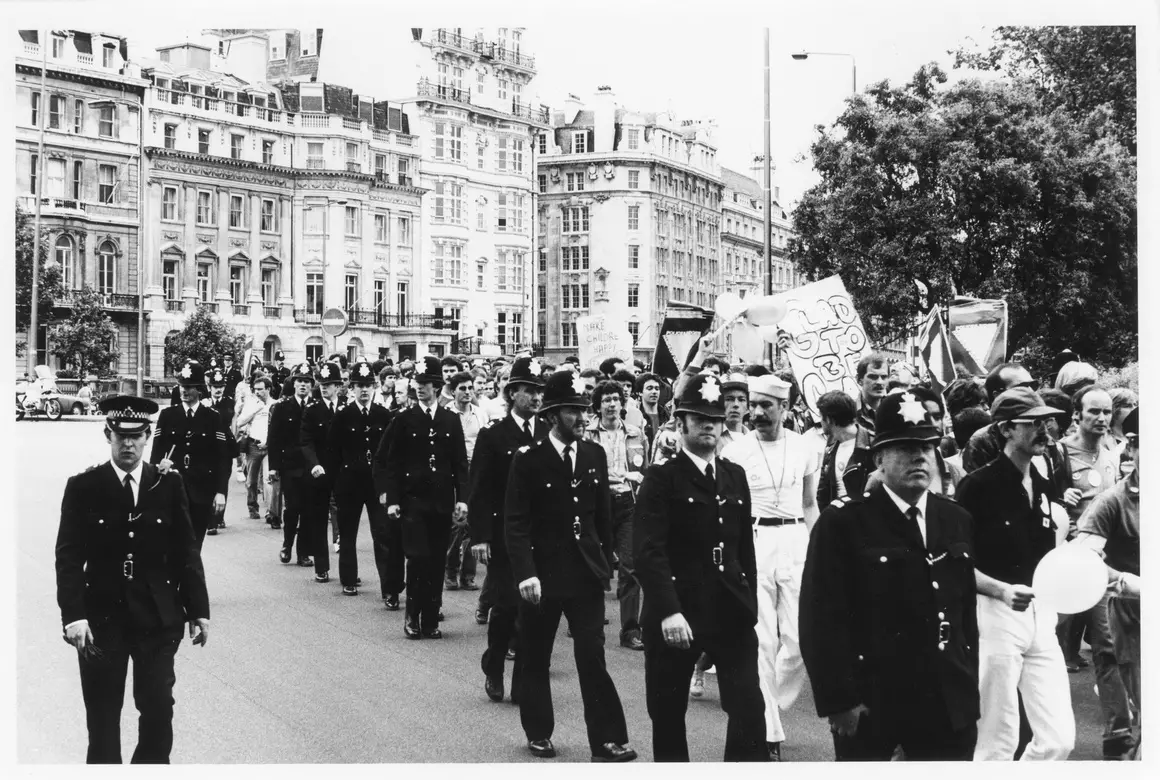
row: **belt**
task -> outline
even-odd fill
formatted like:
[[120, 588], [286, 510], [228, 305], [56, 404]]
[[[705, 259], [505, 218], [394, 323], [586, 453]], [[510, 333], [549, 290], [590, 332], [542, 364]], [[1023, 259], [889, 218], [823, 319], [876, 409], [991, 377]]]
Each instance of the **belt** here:
[[777, 527], [785, 525], [791, 525], [805, 522], [805, 518], [786, 518], [764, 517], [755, 517], [754, 521], [757, 526], [770, 527]]

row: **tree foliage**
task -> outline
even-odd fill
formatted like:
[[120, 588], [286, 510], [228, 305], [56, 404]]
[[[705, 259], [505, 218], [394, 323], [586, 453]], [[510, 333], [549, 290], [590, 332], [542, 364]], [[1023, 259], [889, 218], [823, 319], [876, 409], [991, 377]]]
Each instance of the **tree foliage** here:
[[1078, 121], [1067, 108], [1046, 102], [1040, 90], [1026, 82], [965, 80], [948, 88], [946, 74], [934, 63], [920, 68], [908, 85], [898, 88], [881, 81], [850, 102], [829, 133], [822, 128], [811, 150], [821, 182], [805, 193], [793, 217], [797, 238], [790, 243], [791, 257], [811, 279], [840, 273], [875, 341], [904, 332], [919, 312], [914, 279], [926, 283], [934, 301], [949, 301], [955, 294], [1008, 301], [1008, 352], [1050, 353], [1066, 347], [1106, 363], [1122, 364], [1136, 353], [1136, 166], [1100, 107]]
[[1114, 126], [1114, 133], [1132, 155], [1136, 156], [1136, 28], [1129, 26], [1076, 26], [1034, 27], [1000, 26], [994, 30], [991, 46], [986, 50], [961, 48], [955, 52], [955, 66], [1003, 72], [1012, 79], [1024, 80], [1032, 84], [1046, 106], [1064, 108], [1074, 119], [1082, 119], [1098, 109], [1104, 110]]
[[[34, 230], [33, 217], [16, 202], [15, 209], [15, 288], [16, 332], [21, 334], [29, 329], [31, 317], [32, 271], [34, 260]], [[38, 321], [40, 325], [47, 324], [51, 318], [54, 299], [61, 296], [61, 269], [54, 264], [46, 268], [46, 264], [50, 256], [47, 238], [42, 231], [38, 284]], [[22, 355], [28, 345], [25, 341], [17, 340], [17, 356]]]
[[208, 367], [210, 358], [231, 354], [237, 358], [244, 346], [246, 338], [224, 322], [206, 306], [201, 305], [188, 318], [183, 329], [170, 335], [165, 341], [165, 353], [167, 364], [176, 371], [188, 360], [196, 360], [203, 366]]
[[80, 378], [93, 371], [103, 376], [112, 373], [112, 364], [121, 356], [111, 347], [117, 334], [117, 328], [103, 308], [102, 296], [90, 288], [86, 287], [74, 293], [70, 318], [50, 328], [50, 340], [53, 346], [52, 352], [67, 364], [75, 367]]

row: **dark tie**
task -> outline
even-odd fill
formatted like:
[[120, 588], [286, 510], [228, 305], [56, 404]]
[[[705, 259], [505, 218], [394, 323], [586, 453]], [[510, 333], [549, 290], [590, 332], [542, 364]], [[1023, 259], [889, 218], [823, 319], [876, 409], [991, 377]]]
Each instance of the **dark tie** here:
[[525, 419], [524, 424], [524, 431], [529, 439], [533, 438], [530, 421]]
[[126, 474], [123, 481], [123, 489], [124, 499], [128, 507], [131, 509], [135, 506], [135, 501], [132, 488], [132, 483], [133, 479], [131, 474]]
[[572, 445], [569, 444], [565, 446], [563, 453], [563, 459], [565, 467], [570, 475], [573, 473], [573, 464], [571, 454]]
[[433, 406], [427, 409], [428, 416], [433, 424], [435, 417], [435, 410]]
[[712, 482], [715, 482], [715, 478], [714, 471], [712, 462], [706, 465], [705, 473], [706, 477]]
[[364, 418], [364, 420], [369, 417], [369, 413], [367, 408], [365, 407], [360, 407], [361, 409], [362, 415]]
[[906, 515], [913, 525], [916, 531], [918, 531], [920, 538], [922, 537], [921, 529], [918, 524], [919, 514], [919, 509], [915, 506], [911, 506], [906, 510]]

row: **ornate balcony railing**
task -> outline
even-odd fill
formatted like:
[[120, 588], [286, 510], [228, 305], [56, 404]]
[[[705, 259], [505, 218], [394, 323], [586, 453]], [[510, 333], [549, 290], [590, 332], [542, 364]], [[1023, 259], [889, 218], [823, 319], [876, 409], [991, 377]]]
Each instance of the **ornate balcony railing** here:
[[424, 78], [419, 81], [417, 87], [417, 96], [434, 97], [464, 104], [471, 105], [471, 90], [453, 87], [449, 85], [432, 83], [429, 79]]
[[249, 316], [251, 309], [250, 305], [240, 304], [232, 304], [232, 311], [235, 316]]
[[498, 46], [495, 49], [494, 58], [506, 63], [531, 71], [535, 71], [535, 61], [533, 57], [521, 54], [509, 49]]
[[173, 312], [180, 312], [184, 311], [184, 300], [175, 300], [171, 299], [165, 301], [166, 311]]
[[293, 318], [296, 323], [305, 324], [321, 324], [322, 316], [322, 312], [312, 312], [305, 309], [295, 309], [293, 312]]
[[277, 306], [263, 306], [263, 314], [266, 319], [281, 319], [281, 307]]
[[451, 30], [446, 28], [438, 28], [433, 31], [431, 37], [431, 41], [445, 46], [456, 48], [465, 52], [473, 52], [475, 41]]
[[[117, 310], [136, 310], [139, 305], [139, 296], [131, 294], [117, 293], [101, 293], [102, 308]], [[66, 290], [54, 298], [54, 305], [61, 307], [72, 307], [76, 300], [77, 290]]]

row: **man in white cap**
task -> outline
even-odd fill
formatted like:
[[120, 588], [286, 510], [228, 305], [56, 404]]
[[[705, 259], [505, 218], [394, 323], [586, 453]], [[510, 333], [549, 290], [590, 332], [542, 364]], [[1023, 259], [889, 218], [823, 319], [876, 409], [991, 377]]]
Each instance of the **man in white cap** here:
[[750, 489], [755, 533], [758, 587], [758, 670], [765, 704], [766, 734], [771, 760], [780, 760], [780, 743], [786, 739], [778, 709], [791, 707], [807, 678], [798, 640], [798, 610], [802, 577], [810, 531], [819, 514], [816, 503], [818, 459], [801, 435], [783, 428], [782, 419], [789, 406], [790, 384], [772, 374], [748, 379], [750, 424], [754, 430], [725, 447], [720, 456], [744, 467]]

